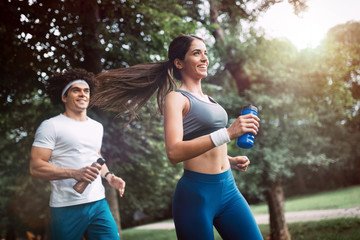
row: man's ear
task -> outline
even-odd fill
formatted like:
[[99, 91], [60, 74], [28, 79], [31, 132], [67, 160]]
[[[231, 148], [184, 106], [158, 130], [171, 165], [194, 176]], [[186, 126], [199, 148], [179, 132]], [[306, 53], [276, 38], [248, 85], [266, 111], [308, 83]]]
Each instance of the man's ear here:
[[62, 102], [65, 103], [66, 103], [66, 99], [67, 100], [65, 96], [66, 95], [62, 96]]
[[183, 68], [183, 64], [182, 60], [181, 60], [177, 58], [174, 60], [174, 65], [178, 70], [179, 68], [179, 70]]

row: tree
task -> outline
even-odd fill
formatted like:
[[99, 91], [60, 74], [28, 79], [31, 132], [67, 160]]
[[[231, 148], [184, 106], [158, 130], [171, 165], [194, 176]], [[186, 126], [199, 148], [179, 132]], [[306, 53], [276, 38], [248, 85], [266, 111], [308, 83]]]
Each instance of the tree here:
[[[185, 19], [187, 12], [195, 10], [197, 2], [175, 1], [164, 3], [153, 1], [74, 1], [70, 0], [62, 1], [9, 1], [1, 1], [1, 18], [0, 29], [3, 53], [1, 60], [2, 76], [0, 97], [2, 101], [1, 110], [1, 151], [6, 157], [1, 160], [2, 169], [0, 174], [7, 177], [2, 179], [3, 184], [2, 193], [9, 193], [1, 200], [1, 211], [3, 216], [1, 225], [5, 226], [14, 220], [25, 222], [23, 228], [36, 228], [26, 223], [32, 222], [23, 220], [28, 216], [35, 218], [43, 223], [47, 216], [32, 213], [45, 211], [35, 210], [47, 206], [45, 195], [49, 192], [33, 196], [30, 190], [39, 182], [25, 177], [21, 184], [15, 184], [15, 180], [20, 176], [28, 176], [28, 156], [29, 152], [36, 128], [42, 120], [57, 114], [62, 108], [51, 106], [44, 93], [43, 84], [49, 76], [56, 72], [70, 68], [81, 67], [97, 74], [102, 69], [128, 66], [141, 62], [148, 62], [164, 58], [169, 40], [180, 32], [194, 32], [194, 23], [189, 19]], [[112, 144], [115, 140], [106, 137], [118, 138], [106, 132], [104, 139], [111, 147], [104, 147], [104, 156], [115, 156], [118, 146]], [[105, 122], [111, 122], [109, 128], [114, 125], [111, 120], [127, 122], [125, 118], [114, 120], [114, 116], [110, 114], [99, 114], [94, 109], [88, 113]], [[27, 202], [26, 208], [20, 208], [13, 203], [17, 213], [9, 211], [14, 196], [18, 199], [17, 203], [26, 199], [36, 199]], [[132, 153], [122, 155], [127, 159], [116, 158], [108, 164], [122, 166], [122, 162], [130, 161]], [[141, 131], [147, 136], [155, 135], [153, 127], [149, 126], [147, 130]], [[114, 203], [109, 205], [118, 206], [116, 194], [110, 194]], [[136, 139], [139, 135], [134, 131], [130, 139]], [[14, 224], [17, 231], [21, 230], [18, 224]], [[123, 125], [119, 124], [114, 130], [119, 130]], [[145, 148], [133, 149], [145, 152]], [[170, 28], [172, 34], [165, 34]], [[161, 163], [163, 158], [155, 158]], [[126, 181], [127, 172], [123, 171], [125, 176]], [[32, 206], [37, 203], [37, 207]], [[43, 224], [39, 223], [36, 227]]]
[[[201, 11], [201, 1], [179, 1], [171, 0], [164, 2], [147, 0], [139, 1], [126, 1], [116, 2], [108, 0], [98, 1], [76, 1], [72, 0], [60, 1], [9, 1], [1, 1], [1, 17], [0, 36], [3, 43], [2, 51], [1, 112], [1, 135], [3, 139], [1, 146], [2, 153], [6, 154], [6, 158], [1, 163], [3, 167], [2, 174], [9, 177], [2, 191], [12, 193], [19, 189], [30, 188], [38, 183], [28, 179], [15, 189], [12, 183], [17, 176], [8, 173], [15, 172], [22, 176], [26, 176], [28, 171], [27, 156], [36, 128], [42, 120], [54, 115], [61, 111], [61, 107], [52, 108], [44, 93], [43, 84], [49, 75], [68, 68], [81, 67], [96, 73], [103, 69], [129, 66], [141, 62], [146, 62], [165, 59], [167, 46], [172, 38], [182, 32], [194, 32], [197, 25], [196, 21], [202, 20]], [[115, 150], [118, 146], [111, 144], [116, 136], [106, 133], [104, 139], [111, 147], [104, 147], [104, 156], [118, 156], [108, 162], [113, 166], [119, 166], [128, 159], [132, 159], [132, 154], [119, 155]], [[151, 124], [139, 134], [132, 132], [131, 139], [140, 139], [144, 136], [154, 136], [158, 134], [158, 130]], [[111, 122], [108, 128], [121, 132], [121, 127], [112, 128], [113, 123], [109, 119], [113, 119], [113, 115], [100, 114], [93, 111], [92, 115], [105, 122]], [[6, 209], [12, 198], [7, 197], [3, 201], [3, 211], [5, 216], [9, 216]], [[131, 148], [131, 150], [138, 151], [146, 155], [146, 148]], [[39, 206], [46, 206], [46, 198], [41, 198]], [[19, 211], [20, 219], [25, 216], [34, 215]], [[31, 198], [35, 196], [22, 195], [18, 199]], [[157, 159], [162, 163], [164, 155], [157, 155]], [[153, 143], [150, 139], [147, 144], [152, 144], [159, 139], [155, 138]], [[37, 209], [32, 207], [32, 200], [29, 204], [29, 209]], [[137, 127], [138, 122], [134, 122], [132, 126]], [[4, 223], [9, 219], [3, 218]]]
[[[294, 176], [295, 170], [302, 166], [306, 166], [314, 172], [318, 169], [327, 168], [341, 159], [346, 159], [348, 155], [348, 140], [343, 141], [348, 135], [343, 123], [348, 117], [348, 112], [353, 105], [352, 97], [341, 78], [334, 78], [328, 69], [332, 66], [323, 61], [324, 57], [320, 50], [305, 50], [299, 53], [291, 43], [277, 40], [268, 40], [262, 37], [255, 37], [250, 41], [246, 41], [243, 55], [247, 56], [247, 60], [243, 67], [251, 83], [250, 88], [244, 92], [245, 98], [230, 99], [226, 104], [232, 117], [237, 117], [241, 106], [233, 107], [235, 102], [246, 101], [257, 105], [260, 110], [261, 126], [253, 150], [240, 152], [239, 148], [234, 145], [230, 146], [230, 153], [235, 155], [247, 153], [252, 163], [246, 176], [235, 174], [244, 179], [240, 182], [240, 189], [244, 189], [249, 194], [255, 192], [260, 195], [262, 189], [264, 198], [268, 204], [270, 216], [271, 239], [290, 239], [284, 216], [284, 195], [283, 184]], [[233, 91], [234, 85], [223, 90], [229, 92]], [[229, 97], [237, 97], [234, 91]], [[341, 151], [342, 155], [337, 154]]]
[[360, 61], [359, 57], [360, 53], [360, 30], [359, 32], [360, 22], [349, 22], [335, 26], [328, 31], [327, 37], [322, 44], [323, 59], [329, 67], [327, 69], [330, 81], [337, 83], [339, 80], [343, 82], [345, 86], [340, 89], [344, 92], [351, 91], [352, 101], [351, 108], [337, 109], [336, 113], [343, 111], [348, 114], [346, 116], [342, 121], [342, 125], [349, 134], [344, 136], [345, 135], [341, 132], [336, 133], [340, 136], [343, 136], [341, 140], [348, 143], [347, 148], [350, 148], [348, 161], [344, 161], [343, 163], [347, 173], [347, 180], [356, 185], [360, 180], [357, 173], [354, 173], [360, 169], [359, 159], [360, 155], [358, 149], [358, 143], [360, 139], [360, 115], [358, 105], [359, 107], [360, 95]]
[[[252, 76], [248, 74], [245, 67], [248, 61], [248, 57], [252, 57], [254, 53], [239, 44], [239, 40], [240, 36], [244, 36], [241, 26], [241, 20], [254, 21], [259, 13], [266, 10], [273, 4], [280, 1], [264, 1], [258, 5], [254, 3], [255, 7], [250, 10], [248, 6], [254, 1], [247, 1], [243, 2], [235, 1], [224, 1], [210, 0], [210, 16], [208, 21], [210, 22], [210, 29], [215, 39], [215, 45], [218, 51], [220, 58], [225, 70], [229, 72], [236, 84], [236, 87], [240, 96], [244, 96], [247, 89], [251, 89], [254, 79], [261, 85], [269, 85], [269, 79], [262, 77], [257, 78], [253, 77], [253, 81], [249, 80]], [[269, 186], [270, 192], [274, 191], [280, 194], [274, 195], [268, 194], [268, 202], [271, 215], [270, 219], [272, 239], [289, 239], [290, 235], [288, 232], [284, 216], [283, 204], [284, 200], [283, 191], [278, 176], [271, 180], [273, 184]], [[306, 8], [305, 1], [294, 0], [288, 2], [294, 5], [296, 13]], [[251, 39], [246, 41], [251, 43]]]
[[[255, 147], [248, 155], [253, 159], [262, 159], [251, 163], [255, 166], [244, 178], [259, 185], [244, 189], [250, 197], [252, 192], [270, 189], [269, 183], [278, 183], [292, 175], [297, 163], [314, 168], [320, 168], [339, 156], [327, 157], [346, 145], [346, 130], [350, 126], [357, 126], [358, 118], [342, 115], [343, 106], [348, 109], [352, 101], [347, 87], [341, 84], [342, 76], [358, 76], [357, 68], [347, 68], [345, 63], [341, 69], [345, 75], [337, 76], [338, 70], [331, 64], [339, 55], [334, 51], [327, 64], [311, 65], [304, 59], [325, 59], [312, 52], [297, 53], [293, 47], [286, 43], [266, 40], [256, 30], [244, 34], [241, 23], [245, 21], [254, 21], [258, 15], [279, 1], [262, 1], [260, 5], [253, 5], [258, 1], [177, 1], [173, 0], [163, 1], [148, 0], [134, 1], [76, 1], [72, 0], [58, 1], [8, 1], [0, 2], [0, 38], [2, 42], [1, 74], [0, 149], [4, 157], [0, 162], [1, 187], [0, 210], [3, 217], [0, 222], [3, 230], [9, 221], [20, 230], [19, 221], [24, 228], [42, 229], [46, 218], [45, 210], [47, 206], [47, 184], [24, 176], [28, 176], [28, 156], [34, 134], [41, 121], [62, 111], [60, 106], [52, 107], [43, 92], [43, 84], [51, 73], [69, 68], [80, 67], [96, 73], [104, 69], [130, 66], [142, 62], [166, 60], [167, 47], [171, 39], [181, 33], [193, 33], [200, 28], [206, 28], [213, 36], [216, 44], [208, 46], [211, 57], [217, 62], [210, 71], [218, 70], [218, 74], [206, 79], [205, 87], [210, 93], [219, 94], [222, 102], [234, 118], [240, 111], [239, 102], [252, 101], [258, 105], [264, 122]], [[164, 218], [169, 215], [172, 191], [180, 172], [179, 166], [173, 167], [167, 161], [162, 140], [162, 119], [153, 112], [155, 103], [152, 99], [133, 122], [124, 127], [129, 120], [128, 116], [117, 117], [113, 114], [91, 109], [89, 114], [104, 124], [105, 131], [103, 147], [103, 154], [111, 169], [123, 176], [128, 183], [126, 197], [120, 200], [121, 220], [126, 227], [146, 221]], [[336, 127], [332, 128], [331, 136], [342, 133], [343, 145], [327, 136], [328, 129], [335, 122]], [[304, 1], [290, 1], [297, 10], [303, 8]], [[118, 206], [116, 194], [110, 194], [112, 201], [113, 211]], [[133, 216], [136, 211], [147, 218], [135, 221]], [[338, 51], [344, 59], [346, 54], [351, 55], [355, 45], [349, 51]], [[238, 154], [239, 148], [230, 145], [230, 152]], [[325, 90], [331, 91], [331, 102]], [[313, 133], [318, 133], [318, 138], [312, 139]], [[18, 206], [20, 202], [27, 202], [26, 206]], [[330, 74], [327, 70], [330, 65], [333, 70]], [[330, 76], [335, 84], [329, 84]], [[322, 164], [315, 164], [319, 158]], [[218, 90], [220, 85], [224, 92]]]
[[360, 23], [358, 22], [347, 22], [347, 23], [338, 25], [332, 28], [328, 32], [327, 37], [323, 43], [324, 47], [324, 51], [331, 51], [327, 55], [327, 61], [332, 64], [333, 67], [330, 69], [332, 73], [340, 73], [342, 78], [348, 85], [352, 92], [352, 96], [356, 99], [360, 99], [360, 84], [358, 79], [360, 74], [359, 72], [360, 58], [359, 60], [360, 49], [359, 45], [360, 41], [360, 29], [359, 31]]
[[[243, 1], [227, 0], [209, 0], [210, 8], [209, 20], [202, 22], [207, 25], [207, 29], [211, 32], [215, 39], [215, 45], [219, 53], [220, 59], [224, 67], [231, 75], [236, 83], [236, 86], [241, 96], [245, 90], [250, 88], [250, 82], [248, 76], [247, 76], [243, 67], [246, 60], [245, 56], [239, 55], [240, 51], [233, 47], [239, 45], [235, 43], [239, 41], [240, 36], [244, 36], [242, 25], [242, 21], [249, 22], [255, 21], [260, 13], [265, 11], [274, 4], [282, 2], [283, 1], [277, 1], [269, 0], [260, 2], [252, 0]], [[289, 3], [293, 5], [296, 13], [303, 11], [306, 7], [306, 0], [289, 0]], [[234, 38], [230, 36], [236, 36], [239, 38]]]

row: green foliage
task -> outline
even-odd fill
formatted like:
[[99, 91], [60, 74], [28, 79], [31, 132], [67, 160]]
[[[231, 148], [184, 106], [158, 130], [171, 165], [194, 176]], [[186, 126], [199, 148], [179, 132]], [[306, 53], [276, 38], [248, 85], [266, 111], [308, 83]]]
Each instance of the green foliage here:
[[[347, 161], [344, 161], [344, 165], [350, 168], [360, 170], [360, 154], [358, 144], [360, 137], [360, 114], [359, 110], [360, 96], [360, 63], [360, 46], [359, 48], [360, 39], [359, 22], [347, 22], [347, 23], [336, 26], [329, 30], [328, 35], [321, 48], [324, 56], [324, 60], [328, 65], [327, 71], [329, 72], [330, 80], [334, 87], [332, 91], [337, 91], [338, 98], [347, 98], [347, 104], [343, 109], [335, 108], [333, 112], [337, 115], [343, 113], [346, 117], [340, 122], [338, 130], [342, 130], [338, 134], [341, 141], [345, 141], [348, 143], [346, 149], [343, 153], [348, 154]], [[342, 133], [346, 131], [349, 133], [346, 139]], [[338, 82], [343, 83], [341, 86]], [[334, 99], [334, 101], [338, 101], [338, 99]]]
[[27, 99], [18, 99], [8, 104], [12, 106], [13, 111], [9, 112], [0, 112], [0, 116], [4, 125], [1, 125], [0, 150], [2, 157], [0, 163], [1, 170], [0, 173], [1, 185], [0, 190], [1, 194], [0, 205], [0, 213], [2, 217], [0, 223], [1, 228], [11, 223], [16, 231], [23, 232], [30, 229], [34, 230], [43, 229], [44, 221], [48, 215], [49, 189], [48, 183], [43, 181], [30, 178], [28, 169], [31, 146], [36, 129], [42, 120], [51, 116], [56, 108], [50, 107], [49, 101], [40, 101], [36, 96], [32, 102], [28, 102]]
[[[250, 150], [241, 150], [233, 142], [229, 147], [229, 155], [246, 155], [250, 158], [251, 164], [246, 174], [236, 173], [238, 186], [245, 194], [249, 200], [263, 200], [263, 193], [268, 183], [280, 178], [285, 183], [297, 173], [299, 178], [308, 171], [315, 173], [320, 169], [329, 169], [327, 174], [340, 175], [345, 172], [332, 173], [331, 168], [335, 166], [345, 170], [344, 160], [349, 159], [351, 154], [350, 135], [349, 130], [344, 123], [351, 119], [351, 110], [355, 104], [350, 90], [337, 72], [327, 71], [331, 67], [325, 59], [328, 55], [318, 49], [313, 51], [307, 50], [299, 52], [288, 42], [281, 41], [276, 39], [270, 40], [260, 36], [256, 36], [247, 41], [246, 49], [236, 48], [239, 56], [246, 56], [242, 66], [251, 83], [251, 88], [245, 91], [244, 98], [240, 98], [234, 93], [230, 94], [235, 88], [229, 84], [222, 91], [227, 93], [227, 98], [235, 98], [231, 100], [226, 100], [225, 105], [231, 119], [235, 119], [240, 112], [239, 107], [250, 103], [258, 106], [261, 123], [260, 131], [256, 137], [254, 147]], [[304, 169], [303, 173], [298, 169]], [[228, 102], [236, 105], [229, 105]]]
[[333, 66], [329, 70], [336, 76], [342, 78], [342, 80], [348, 83], [354, 98], [359, 100], [360, 96], [359, 72], [360, 58], [359, 60], [360, 50], [359, 44], [360, 40], [360, 30], [359, 32], [360, 22], [350, 22], [336, 26], [329, 30], [327, 38], [323, 43], [324, 47], [323, 51], [328, 51], [326, 60]]
[[193, 22], [191, 17], [187, 17], [191, 14], [189, 13], [197, 10], [200, 1], [177, 1], [173, 0], [167, 1], [141, 0], [143, 1], [124, 1], [120, 2], [110, 1], [103, 1], [99, 7], [101, 20], [106, 26], [101, 32], [102, 40], [102, 44], [105, 48], [104, 69], [130, 66], [140, 63], [157, 61], [167, 59], [167, 47], [172, 39], [181, 33], [194, 33], [197, 22]]
[[[0, 37], [2, 44], [0, 95], [1, 102], [0, 111], [0, 149], [3, 157], [0, 162], [1, 194], [0, 212], [3, 217], [0, 222], [0, 228], [4, 229], [8, 222], [17, 227], [16, 231], [39, 227], [28, 223], [28, 217], [34, 218], [33, 223], [38, 222], [45, 224], [46, 212], [48, 205], [48, 183], [29, 179], [28, 164], [31, 146], [36, 129], [43, 120], [58, 114], [64, 109], [59, 106], [51, 106], [43, 91], [43, 84], [50, 75], [63, 69], [81, 67], [96, 73], [105, 68], [113, 68], [127, 66], [139, 63], [166, 59], [166, 50], [170, 40], [181, 32], [194, 32], [196, 24], [185, 16], [198, 9], [198, 1], [174, 1], [170, 2], [146, 1], [41, 1], [4, 1], [0, 3], [1, 10]], [[152, 218], [159, 218], [167, 214], [174, 183], [179, 174], [179, 167], [170, 167], [165, 155], [159, 118], [152, 118], [145, 110], [142, 121], [134, 121], [127, 129], [122, 126], [130, 119], [114, 119], [114, 115], [107, 113], [89, 113], [103, 123], [105, 131], [103, 149], [105, 155], [116, 172], [120, 174], [128, 183], [127, 191], [128, 199], [121, 203], [121, 211], [125, 213], [122, 219], [130, 224], [134, 222], [132, 218], [135, 211], [139, 209]], [[20, 222], [25, 223], [22, 229]], [[24, 180], [18, 182], [18, 177]], [[142, 123], [149, 120], [149, 124]], [[34, 192], [34, 185], [38, 186]]]
[[[142, 62], [149, 62], [167, 59], [167, 48], [172, 38], [181, 33], [193, 33], [200, 29], [208, 29], [211, 33], [217, 26], [225, 29], [226, 40], [223, 46], [214, 44], [214, 39], [210, 38], [209, 50], [212, 63], [211, 74], [205, 81], [204, 89], [227, 109], [231, 121], [237, 117], [243, 105], [253, 103], [260, 108], [261, 129], [253, 149], [245, 151], [238, 148], [233, 140], [229, 147], [230, 155], [249, 155], [251, 166], [246, 174], [236, 172], [237, 183], [249, 200], [260, 200], [268, 181], [280, 175], [284, 180], [296, 176], [318, 175], [331, 176], [337, 181], [345, 169], [348, 176], [352, 176], [355, 168], [359, 169], [357, 144], [359, 140], [358, 85], [354, 79], [358, 79], [358, 35], [356, 22], [334, 28], [329, 34], [335, 38], [316, 51], [307, 50], [299, 53], [290, 43], [277, 40], [266, 40], [256, 29], [243, 36], [240, 20], [253, 21], [259, 13], [272, 5], [275, 1], [267, 1], [248, 12], [248, 6], [256, 1], [221, 1], [219, 26], [212, 24], [207, 13], [207, 1], [157, 1], [153, 0], [127, 1], [94, 0], [84, 1], [9, 1], [0, 2], [1, 71], [0, 92], [0, 150], [2, 157], [0, 163], [0, 198], [1, 230], [10, 222], [19, 229], [40, 228], [47, 216], [49, 185], [45, 182], [29, 178], [28, 167], [29, 153], [36, 129], [43, 120], [58, 114], [63, 110], [61, 106], [51, 106], [44, 92], [43, 84], [51, 74], [69, 68], [81, 67], [96, 73], [104, 69], [130, 66]], [[139, 114], [137, 119], [125, 126], [130, 119], [124, 116], [117, 119], [113, 113], [104, 113], [92, 108], [89, 115], [104, 124], [105, 133], [102, 151], [111, 169], [121, 176], [127, 183], [125, 197], [120, 200], [121, 218], [125, 227], [169, 216], [172, 193], [181, 172], [181, 165], [172, 166], [166, 158], [163, 141], [162, 118], [154, 112], [155, 104], [153, 100]], [[241, 76], [249, 80], [251, 87], [239, 97], [233, 75], [229, 74], [230, 67], [239, 68]], [[291, 4], [301, 9], [305, 0], [291, 0]], [[337, 168], [337, 174], [322, 170], [328, 166]], [[134, 213], [138, 211], [148, 217], [135, 220]]]

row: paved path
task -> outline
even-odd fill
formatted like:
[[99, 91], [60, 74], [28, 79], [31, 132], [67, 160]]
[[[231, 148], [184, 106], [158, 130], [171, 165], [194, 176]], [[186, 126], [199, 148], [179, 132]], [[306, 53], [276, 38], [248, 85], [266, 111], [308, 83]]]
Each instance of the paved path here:
[[[318, 210], [305, 211], [293, 212], [289, 212], [285, 213], [286, 222], [289, 223], [294, 222], [298, 222], [315, 221], [328, 219], [343, 218], [360, 218], [360, 206], [356, 207], [340, 209]], [[134, 228], [136, 229], [174, 229], [174, 222], [164, 222], [162, 223], [158, 223], [143, 225]], [[269, 224], [269, 217], [267, 213], [262, 215], [255, 215], [255, 219], [258, 224]]]

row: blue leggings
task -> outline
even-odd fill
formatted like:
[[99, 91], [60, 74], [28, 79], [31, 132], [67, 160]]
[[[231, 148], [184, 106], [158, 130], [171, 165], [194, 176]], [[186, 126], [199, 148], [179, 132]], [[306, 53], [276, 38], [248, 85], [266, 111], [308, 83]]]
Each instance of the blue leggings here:
[[213, 225], [215, 227], [223, 239], [240, 240], [263, 240], [262, 236], [248, 204], [236, 186], [231, 170], [218, 174], [204, 174], [184, 169], [184, 173], [177, 185], [173, 200], [173, 216], [175, 224], [177, 236], [179, 240], [209, 240], [214, 238]]
[[52, 240], [81, 240], [84, 233], [87, 240], [107, 240], [120, 239], [117, 226], [109, 208], [108, 204], [105, 199], [97, 201], [68, 207], [63, 207], [51, 208], [51, 232]]

